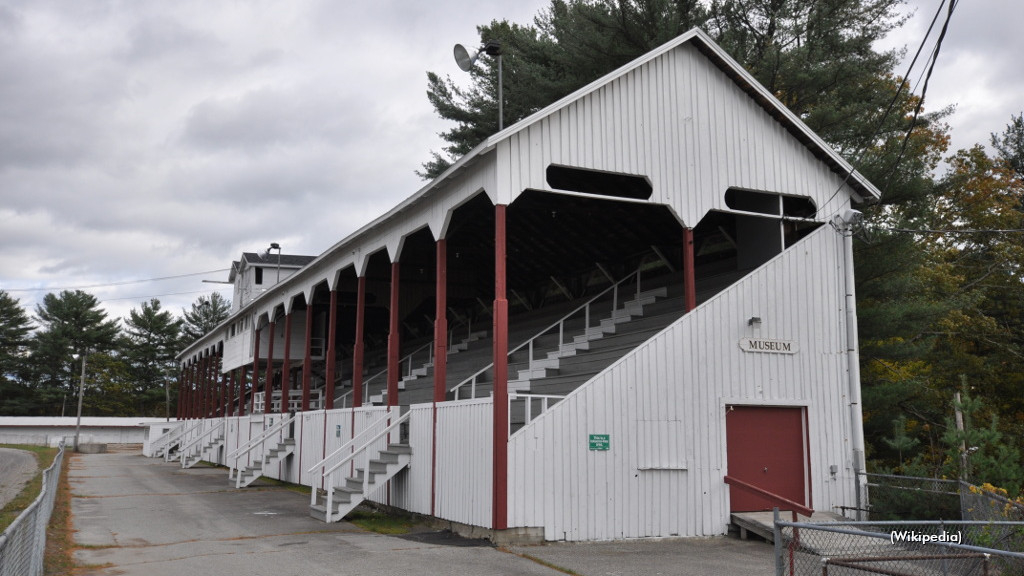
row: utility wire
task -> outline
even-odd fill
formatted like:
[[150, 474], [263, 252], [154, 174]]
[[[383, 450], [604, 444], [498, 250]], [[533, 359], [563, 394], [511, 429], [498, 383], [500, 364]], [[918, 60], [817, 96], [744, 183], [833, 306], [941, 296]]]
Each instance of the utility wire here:
[[32, 292], [62, 290], [68, 290], [111, 287], [150, 282], [162, 281], [217, 273], [228, 271], [231, 268], [162, 277], [107, 283], [87, 285], [71, 286], [53, 287], [20, 288], [2, 289], [7, 292]]
[[[909, 86], [909, 79], [942, 11], [947, 3], [943, 0], [937, 10], [905, 74], [902, 78], [897, 90], [867, 141], [868, 146], [874, 141], [902, 94], [905, 87]], [[851, 169], [841, 183], [825, 203], [815, 211], [815, 215], [833, 201], [852, 176], [855, 169]], [[949, 18], [958, 0], [952, 0], [943, 29], [935, 49], [932, 54], [932, 66], [934, 66], [934, 59], [938, 53], [938, 45], [942, 40], [949, 23]], [[915, 112], [914, 120], [907, 132], [903, 142], [904, 151], [918, 114]], [[859, 152], [857, 159], [851, 164], [860, 164], [866, 152], [866, 147]], [[902, 151], [889, 171], [894, 170], [902, 157]], [[924, 98], [923, 91], [917, 105], [919, 110]], [[929, 68], [929, 78], [931, 73]]]

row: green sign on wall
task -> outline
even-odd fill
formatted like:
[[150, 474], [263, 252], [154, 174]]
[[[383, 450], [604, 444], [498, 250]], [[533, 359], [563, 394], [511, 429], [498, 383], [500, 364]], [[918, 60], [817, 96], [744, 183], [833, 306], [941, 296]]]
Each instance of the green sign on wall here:
[[589, 450], [594, 451], [608, 451], [610, 448], [610, 434], [589, 434]]

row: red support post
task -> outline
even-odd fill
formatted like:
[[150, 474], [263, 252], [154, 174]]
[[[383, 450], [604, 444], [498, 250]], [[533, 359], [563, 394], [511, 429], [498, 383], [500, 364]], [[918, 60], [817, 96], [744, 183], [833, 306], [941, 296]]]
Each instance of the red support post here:
[[[228, 390], [227, 399], [225, 405], [225, 416], [235, 416], [234, 410], [236, 394], [236, 379], [237, 369], [232, 369], [228, 375]], [[239, 397], [239, 403], [242, 401]]]
[[325, 403], [325, 407], [328, 411], [334, 408], [334, 402], [335, 390], [334, 392], [336, 363], [335, 357], [336, 339], [336, 331], [337, 315], [336, 311], [337, 301], [337, 290], [333, 288], [330, 292], [330, 300], [328, 318], [328, 333], [326, 354], [325, 387], [326, 394]]
[[693, 228], [684, 228], [683, 233], [683, 265], [684, 287], [684, 308], [685, 312], [690, 312], [696, 307], [695, 268]]
[[280, 414], [289, 414], [291, 380], [291, 368], [290, 361], [292, 322], [292, 314], [289, 310], [285, 317], [283, 363], [281, 374], [282, 381], [281, 390], [281, 401]]
[[237, 416], [244, 416], [246, 413], [245, 409], [247, 392], [248, 374], [247, 365], [243, 364], [240, 368], [240, 375], [238, 399]]
[[492, 506], [492, 528], [496, 530], [507, 529], [508, 421], [508, 392], [507, 388], [508, 374], [508, 303], [506, 297], [506, 205], [495, 205], [495, 297], [493, 309], [493, 350], [494, 372], [493, 401], [493, 483]]
[[436, 242], [436, 274], [435, 307], [434, 354], [434, 391], [433, 398], [434, 402], [443, 402], [446, 397], [446, 371], [447, 349], [447, 300], [446, 295], [447, 279], [446, 240], [442, 238]]
[[302, 371], [302, 397], [301, 410], [304, 412], [310, 410], [310, 398], [311, 376], [312, 362], [311, 347], [313, 316], [313, 307], [312, 302], [308, 302], [306, 310], [305, 343], [305, 347]]
[[209, 385], [208, 381], [209, 377], [209, 358], [204, 356], [200, 362], [200, 370], [198, 406], [198, 416], [201, 420], [207, 417], [208, 396]]
[[258, 327], [255, 329], [254, 342], [254, 353], [250, 402], [250, 408], [249, 413], [252, 414], [255, 412], [255, 397], [259, 389], [260, 357], [261, 333]]
[[390, 308], [390, 325], [388, 339], [387, 364], [387, 406], [398, 406], [398, 385], [400, 369], [399, 362], [400, 353], [399, 318], [400, 263], [396, 261], [391, 263]]
[[362, 406], [363, 362], [364, 358], [364, 329], [365, 311], [366, 281], [365, 276], [359, 276], [357, 282], [357, 302], [353, 359], [353, 398], [352, 407], [358, 407]]
[[232, 393], [228, 385], [229, 379], [233, 376], [233, 372], [224, 372], [223, 351], [219, 356], [219, 368], [221, 371], [221, 389], [220, 416], [225, 417], [229, 415], [228, 412], [231, 401]]
[[179, 406], [181, 410], [183, 419], [191, 419], [192, 415], [191, 410], [192, 388], [193, 382], [193, 365], [190, 361], [185, 368], [185, 383], [183, 391], [183, 395], [179, 398]]
[[268, 342], [267, 365], [265, 372], [264, 393], [264, 414], [270, 414], [272, 401], [273, 369], [274, 348], [275, 336], [275, 323], [272, 319], [268, 325]]
[[437, 449], [437, 403], [445, 400], [446, 396], [447, 322], [447, 278], [446, 239], [442, 238], [436, 242], [436, 277], [435, 300], [434, 355], [434, 388], [432, 414], [432, 444], [431, 497], [430, 514], [435, 516]]

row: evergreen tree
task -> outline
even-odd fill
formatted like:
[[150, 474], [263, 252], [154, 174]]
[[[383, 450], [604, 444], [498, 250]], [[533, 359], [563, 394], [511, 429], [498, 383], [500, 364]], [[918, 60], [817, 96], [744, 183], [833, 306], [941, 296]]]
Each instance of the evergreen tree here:
[[991, 143], [1001, 158], [1009, 164], [1020, 177], [1024, 178], [1024, 112], [1012, 117], [1003, 134], [991, 134]]
[[191, 306], [190, 310], [183, 310], [182, 335], [186, 344], [190, 344], [212, 330], [229, 316], [231, 304], [219, 292], [213, 292], [208, 296], [200, 296]]
[[107, 352], [113, 348], [119, 334], [118, 320], [108, 320], [105, 312], [99, 308], [99, 302], [94, 296], [79, 290], [47, 294], [36, 308], [36, 321], [40, 327], [34, 338], [31, 357], [34, 383], [40, 404], [37, 413], [50, 415], [59, 414], [66, 399], [76, 397], [83, 355], [87, 359], [90, 354]]
[[21, 307], [19, 301], [4, 291], [0, 291], [0, 415], [17, 415], [30, 413], [32, 408], [32, 390], [22, 382], [22, 376], [25, 371], [32, 327], [29, 317]]
[[[902, 0], [820, 0], [810, 3], [797, 0], [717, 0], [708, 5], [697, 0], [552, 0], [550, 6], [535, 17], [533, 25], [523, 26], [499, 20], [478, 28], [482, 43], [492, 40], [502, 42], [506, 125], [511, 124], [694, 27], [704, 28], [717, 42], [816, 131], [844, 153], [852, 154], [875, 145], [872, 135], [890, 98], [889, 85], [896, 54], [892, 52], [876, 52], [872, 46], [900, 23], [895, 11]], [[440, 117], [454, 122], [456, 126], [440, 135], [449, 144], [422, 167], [421, 177], [433, 178], [497, 129], [496, 67], [492, 59], [482, 58], [470, 72], [472, 87], [464, 89], [447, 77], [428, 72], [428, 98]]]
[[137, 415], [163, 413], [168, 419], [170, 414], [171, 394], [177, 371], [175, 357], [180, 348], [182, 320], [175, 318], [168, 310], [162, 310], [159, 300], [152, 299], [141, 304], [141, 309], [131, 309], [129, 317], [125, 322], [125, 333], [121, 348], [129, 369], [135, 401], [134, 410]]

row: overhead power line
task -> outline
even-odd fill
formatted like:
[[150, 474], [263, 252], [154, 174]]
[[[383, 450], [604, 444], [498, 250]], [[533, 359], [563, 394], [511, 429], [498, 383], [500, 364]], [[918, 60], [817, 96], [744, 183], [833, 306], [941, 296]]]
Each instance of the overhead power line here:
[[231, 269], [222, 269], [177, 275], [144, 279], [86, 285], [70, 286], [62, 286], [56, 287], [52, 286], [29, 288], [18, 288], [2, 289], [7, 292], [37, 292], [44, 291], [85, 289], [113, 287], [126, 285], [170, 280], [195, 276], [213, 274], [228, 271]]

